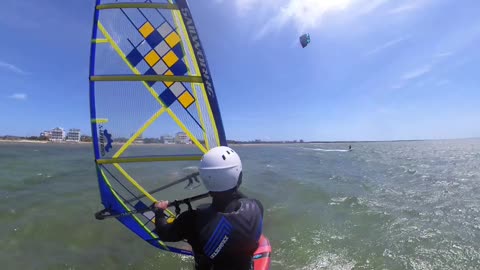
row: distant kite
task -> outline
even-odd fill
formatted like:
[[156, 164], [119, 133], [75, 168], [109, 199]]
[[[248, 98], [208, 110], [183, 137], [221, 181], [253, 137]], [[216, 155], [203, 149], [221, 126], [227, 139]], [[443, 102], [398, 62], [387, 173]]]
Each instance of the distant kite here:
[[304, 35], [300, 36], [299, 41], [300, 39], [300, 45], [301, 43], [303, 49], [304, 48], [310, 43], [310, 35], [308, 34], [302, 34]]

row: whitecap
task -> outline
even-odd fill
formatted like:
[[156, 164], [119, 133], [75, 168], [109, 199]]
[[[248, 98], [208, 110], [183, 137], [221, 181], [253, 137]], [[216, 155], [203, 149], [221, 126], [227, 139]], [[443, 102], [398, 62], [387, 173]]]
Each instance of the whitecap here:
[[349, 197], [334, 197], [336, 198], [332, 198], [331, 201], [333, 202], [337, 202], [337, 203], [341, 202], [345, 202], [348, 198]]
[[343, 149], [325, 149], [319, 148], [315, 148], [311, 150], [315, 151], [330, 152], [348, 152], [351, 150]]
[[328, 253], [317, 255], [315, 260], [307, 265], [299, 269], [310, 270], [325, 269], [346, 270], [350, 270], [354, 268], [356, 264], [356, 260], [350, 260], [342, 256], [336, 254]]
[[198, 166], [187, 166], [189, 167], [184, 167], [183, 170], [187, 170], [188, 171], [193, 170], [197, 171], [198, 170]]

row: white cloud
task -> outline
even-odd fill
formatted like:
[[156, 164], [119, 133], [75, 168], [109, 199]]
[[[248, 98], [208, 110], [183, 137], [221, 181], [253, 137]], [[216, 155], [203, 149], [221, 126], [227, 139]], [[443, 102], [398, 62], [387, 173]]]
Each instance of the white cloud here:
[[403, 13], [409, 11], [413, 11], [411, 10], [417, 9], [418, 5], [417, 3], [407, 3], [409, 4], [402, 5], [392, 9], [387, 12], [390, 14], [396, 14]]
[[[441, 52], [434, 54], [433, 54], [431, 62], [423, 65], [404, 73], [402, 77], [402, 81], [401, 85], [406, 82], [423, 76], [431, 72], [434, 67], [439, 65], [443, 57], [444, 58], [454, 54], [454, 52], [452, 51], [443, 51], [445, 52]], [[451, 81], [447, 80], [439, 80], [435, 83], [439, 86], [447, 84]], [[423, 82], [418, 82], [418, 84], [421, 84], [425, 82]]]
[[407, 72], [404, 74], [402, 78], [405, 80], [411, 80], [422, 76], [430, 72], [432, 67], [431, 65], [426, 65], [424, 66], [423, 66]]
[[10, 94], [9, 98], [19, 100], [26, 100], [27, 98], [27, 94], [23, 93], [15, 93], [11, 95]]
[[356, 1], [359, 3], [359, 7], [360, 7], [358, 11], [361, 14], [365, 14], [369, 13], [373, 11], [390, 1], [391, 0], [367, 0], [363, 1]]
[[26, 72], [18, 67], [12, 64], [6, 62], [0, 61], [0, 68], [3, 69], [8, 70], [15, 73], [20, 74], [26, 74]]
[[[240, 16], [248, 16], [252, 20], [256, 20], [260, 26], [254, 36], [255, 39], [259, 39], [271, 32], [280, 30], [286, 25], [293, 25], [299, 33], [310, 31], [320, 26], [327, 15], [336, 12], [343, 12], [348, 11], [348, 17], [353, 18], [365, 15], [372, 12], [388, 3], [392, 2], [392, 0], [264, 0], [260, 1], [252, 0], [235, 0], [230, 3], [233, 3]], [[217, 3], [225, 3], [229, 1], [216, 0]]]
[[[289, 0], [278, 8], [278, 4], [271, 7], [275, 9], [275, 15], [269, 20], [265, 24], [257, 33], [256, 37], [257, 39], [274, 30], [278, 30], [288, 23], [292, 23], [300, 33], [319, 26], [324, 16], [328, 13], [343, 10], [350, 6], [354, 0]], [[237, 0], [237, 2], [242, 2], [245, 8], [252, 1], [248, 0]]]
[[[267, 35], [268, 33], [281, 30], [285, 25], [293, 25], [299, 33], [313, 30], [321, 26], [325, 17], [336, 12], [343, 12], [349, 18], [355, 18], [367, 15], [381, 8], [393, 7], [398, 2], [391, 0], [264, 0], [260, 1], [254, 0], [234, 0], [229, 1], [215, 0], [218, 3], [232, 3], [237, 12], [244, 18], [248, 16], [249, 21], [255, 21], [257, 31], [254, 35], [254, 39], [259, 39]], [[416, 0], [396, 7], [387, 12], [388, 14], [393, 13], [405, 13], [421, 7], [430, 0]]]
[[371, 55], [379, 52], [393, 46], [406, 40], [410, 39], [410, 37], [402, 37], [388, 41], [369, 51], [364, 55], [366, 56]]
[[259, 4], [259, 1], [255, 0], [235, 0], [235, 6], [238, 12], [242, 15], [243, 15], [253, 9], [255, 6]]
[[454, 52], [452, 51], [447, 51], [445, 52], [441, 52], [434, 55], [434, 57], [441, 58], [450, 56], [454, 54]]

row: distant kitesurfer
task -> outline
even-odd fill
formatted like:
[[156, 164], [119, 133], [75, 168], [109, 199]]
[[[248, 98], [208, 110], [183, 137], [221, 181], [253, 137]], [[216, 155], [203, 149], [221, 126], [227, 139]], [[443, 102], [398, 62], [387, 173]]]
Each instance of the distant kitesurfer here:
[[248, 198], [238, 191], [242, 181], [242, 166], [240, 158], [236, 152], [229, 147], [221, 146], [212, 149], [205, 154], [200, 161], [199, 172], [203, 183], [212, 198], [212, 203], [206, 208], [191, 210], [182, 213], [171, 223], [167, 223], [163, 212], [168, 206], [168, 201], [160, 201], [155, 203], [155, 216], [156, 232], [161, 240], [171, 242], [186, 240], [192, 247], [195, 259], [195, 269], [200, 270], [206, 269], [211, 270], [248, 270], [253, 269], [252, 257], [258, 246], [258, 242], [262, 233], [263, 221], [263, 205], [257, 200]]
[[352, 146], [350, 144], [349, 146], [349, 150], [352, 150]]

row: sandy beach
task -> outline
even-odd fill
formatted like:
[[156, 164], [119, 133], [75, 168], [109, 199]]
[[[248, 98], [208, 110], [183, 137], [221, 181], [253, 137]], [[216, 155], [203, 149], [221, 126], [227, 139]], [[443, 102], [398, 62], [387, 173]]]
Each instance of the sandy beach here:
[[29, 140], [6, 140], [0, 139], [0, 143], [27, 143], [42, 144], [49, 143], [49, 141], [45, 141]]

